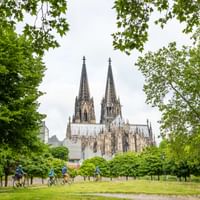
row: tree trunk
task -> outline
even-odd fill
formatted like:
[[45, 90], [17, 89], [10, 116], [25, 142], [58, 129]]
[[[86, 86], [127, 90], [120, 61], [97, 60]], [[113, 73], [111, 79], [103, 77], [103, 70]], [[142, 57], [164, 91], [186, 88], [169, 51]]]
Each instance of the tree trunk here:
[[5, 173], [5, 187], [9, 186], [8, 185], [8, 174]]
[[126, 180], [128, 180], [128, 176], [126, 176]]
[[42, 184], [44, 184], [44, 179], [42, 177]]
[[151, 176], [151, 180], [153, 180], [152, 174]]
[[27, 186], [29, 186], [29, 176], [27, 176]]
[[158, 174], [158, 182], [160, 180], [160, 176]]
[[83, 179], [84, 177], [84, 181], [86, 181], [86, 177], [84, 175]]
[[184, 177], [185, 182], [187, 182], [187, 176]]
[[0, 179], [0, 184], [2, 188], [3, 186], [3, 176], [1, 176]]
[[33, 182], [33, 177], [31, 175], [31, 183], [30, 183], [32, 186]]

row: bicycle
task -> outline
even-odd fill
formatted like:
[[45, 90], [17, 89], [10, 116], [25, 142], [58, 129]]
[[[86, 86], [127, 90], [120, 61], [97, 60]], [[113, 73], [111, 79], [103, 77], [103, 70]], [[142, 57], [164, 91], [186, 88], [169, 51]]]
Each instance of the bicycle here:
[[57, 183], [56, 178], [54, 177], [49, 177], [47, 184], [49, 187], [53, 185], [56, 185]]
[[25, 187], [26, 178], [26, 174], [25, 174], [20, 178], [15, 175], [11, 178], [13, 178], [13, 188]]
[[71, 183], [72, 185], [72, 180], [70, 176], [68, 175], [70, 174], [65, 174], [63, 177], [62, 184], [65, 185], [66, 183], [70, 185]]
[[94, 181], [96, 181], [96, 182], [101, 180], [101, 178], [100, 174], [95, 174], [94, 177]]

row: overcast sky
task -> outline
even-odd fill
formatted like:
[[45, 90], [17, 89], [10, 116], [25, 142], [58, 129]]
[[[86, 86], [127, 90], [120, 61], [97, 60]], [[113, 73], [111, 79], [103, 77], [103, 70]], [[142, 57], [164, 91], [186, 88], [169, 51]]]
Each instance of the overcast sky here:
[[[90, 94], [94, 99], [96, 119], [98, 123], [100, 119], [100, 102], [105, 93], [106, 80], [108, 67], [108, 58], [111, 57], [112, 61], [112, 68], [117, 96], [119, 96], [122, 106], [122, 114], [124, 119], [134, 124], [146, 124], [147, 117], [152, 124], [153, 131], [157, 138], [159, 134], [159, 126], [158, 122], [161, 116], [157, 109], [150, 106], [145, 103], [145, 95], [143, 91], [144, 78], [134, 65], [135, 62], [140, 54], [135, 51], [129, 56], [113, 49], [112, 44], [112, 38], [111, 34], [116, 30], [115, 12], [112, 8], [114, 0], [86, 0], [82, 1], [78, 0], [68, 1], [68, 11], [67, 16], [70, 26], [70, 30], [66, 36], [62, 38], [58, 38], [61, 46], [46, 53], [44, 60], [47, 68], [44, 79], [39, 89], [46, 93], [38, 100], [41, 104], [39, 110], [47, 116], [45, 120], [47, 126], [50, 132], [50, 136], [55, 135], [61, 140], [65, 138], [68, 118], [74, 114], [74, 108], [75, 98], [78, 94], [82, 64], [82, 57], [86, 55], [86, 63], [90, 92]], [[182, 26], [175, 21], [171, 21], [163, 30], [157, 26], [151, 25], [149, 41], [145, 44], [145, 51], [149, 50], [154, 51], [168, 44], [169, 42], [176, 41], [179, 46], [190, 43], [189, 37], [181, 34]]]

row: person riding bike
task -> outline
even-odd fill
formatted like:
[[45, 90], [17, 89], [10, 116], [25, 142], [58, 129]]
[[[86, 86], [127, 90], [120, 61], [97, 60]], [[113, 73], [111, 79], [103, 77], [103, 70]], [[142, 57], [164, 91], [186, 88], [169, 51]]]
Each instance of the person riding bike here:
[[98, 181], [100, 178], [100, 174], [101, 172], [99, 166], [96, 166], [95, 171], [95, 177], [96, 179], [94, 180]]
[[54, 179], [55, 181], [54, 177], [55, 179], [55, 173], [53, 168], [51, 168], [49, 174], [48, 173], [49, 179], [49, 183], [50, 185], [54, 184]]
[[67, 171], [68, 172], [67, 166], [65, 164], [62, 169], [63, 183], [64, 183], [68, 182], [68, 178], [69, 178]]
[[16, 180], [18, 181], [19, 185], [23, 184], [22, 183], [22, 179], [23, 177], [26, 173], [23, 171], [22, 166], [23, 165], [18, 165], [20, 166], [17, 166], [15, 173]]

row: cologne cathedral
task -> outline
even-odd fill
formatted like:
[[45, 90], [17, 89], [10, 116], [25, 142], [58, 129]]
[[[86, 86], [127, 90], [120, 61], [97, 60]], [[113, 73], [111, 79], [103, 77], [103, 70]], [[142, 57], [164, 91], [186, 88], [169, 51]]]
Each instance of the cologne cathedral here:
[[147, 120], [147, 124], [132, 124], [123, 120], [120, 100], [121, 99], [117, 98], [114, 81], [111, 64], [111, 59], [109, 58], [107, 77], [105, 92], [105, 94], [101, 102], [101, 110], [100, 123], [96, 122], [94, 103], [94, 101], [90, 94], [88, 79], [87, 75], [85, 57], [83, 57], [83, 61], [82, 68], [79, 91], [78, 95], [75, 99], [75, 107], [73, 116], [69, 120], [67, 126], [66, 137], [64, 141], [63, 140], [63, 145], [68, 147], [70, 152], [69, 156], [71, 161], [75, 162], [96, 156], [101, 156], [107, 159], [111, 159], [116, 153], [129, 151], [140, 152], [146, 147], [155, 144], [153, 137], [151, 125]]

